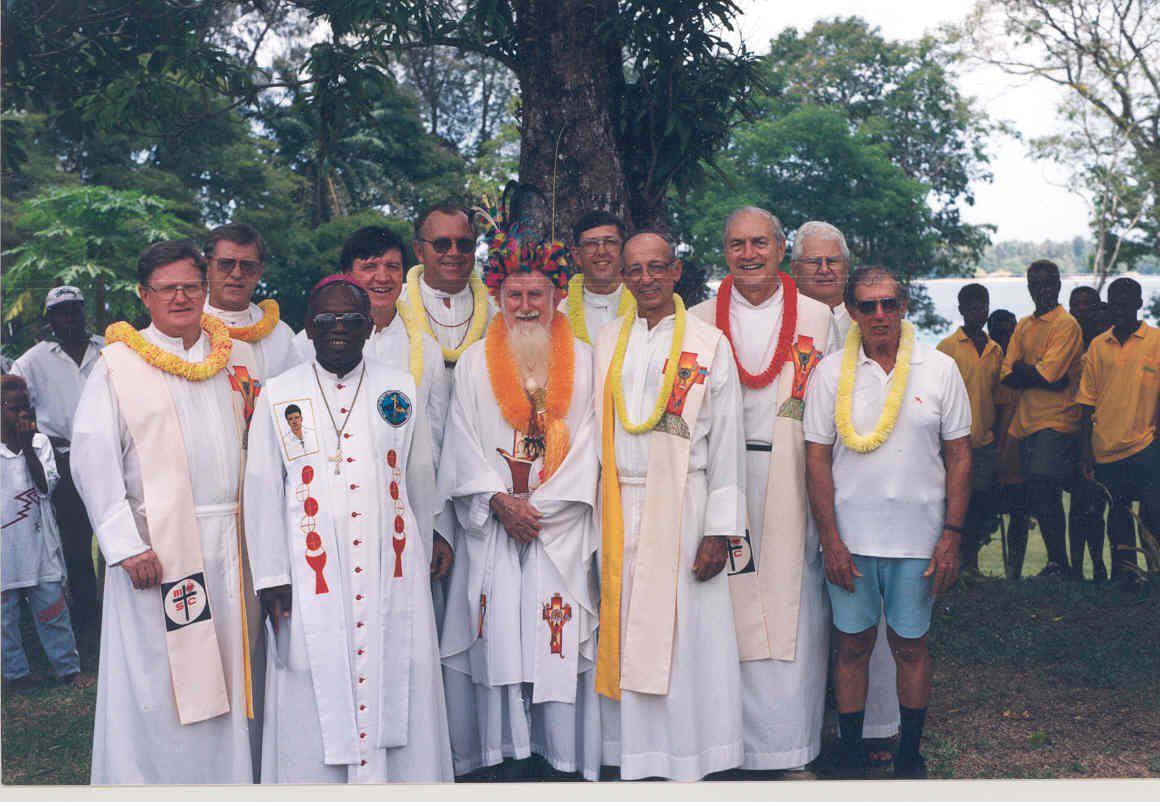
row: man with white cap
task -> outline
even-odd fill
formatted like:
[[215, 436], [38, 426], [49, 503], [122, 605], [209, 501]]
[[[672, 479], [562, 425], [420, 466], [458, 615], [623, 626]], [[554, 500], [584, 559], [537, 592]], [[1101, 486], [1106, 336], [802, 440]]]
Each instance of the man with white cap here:
[[97, 360], [104, 340], [88, 331], [85, 320], [83, 292], [75, 286], [60, 286], [49, 290], [45, 300], [45, 316], [52, 330], [52, 338], [36, 344], [12, 364], [12, 372], [26, 379], [32, 405], [36, 412], [38, 429], [50, 439], [61, 478], [52, 496], [61, 538], [73, 608], [71, 612], [73, 626], [78, 632], [98, 619], [97, 586], [92, 557], [92, 531], [86, 511], [73, 483], [69, 467], [70, 442], [73, 419], [83, 386]]

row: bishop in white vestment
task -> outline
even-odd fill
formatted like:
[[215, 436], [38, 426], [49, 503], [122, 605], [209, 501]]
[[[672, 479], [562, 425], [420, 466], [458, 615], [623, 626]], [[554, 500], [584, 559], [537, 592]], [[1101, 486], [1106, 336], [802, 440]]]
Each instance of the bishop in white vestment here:
[[[243, 643], [244, 555], [237, 525], [245, 420], [259, 387], [247, 344], [229, 341], [224, 324], [206, 317], [214, 342], [201, 329], [206, 264], [193, 244], [177, 241], [149, 246], [139, 261], [140, 294], [154, 323], [138, 335], [126, 323], [108, 328], [107, 344], [80, 397], [72, 433], [72, 473], [107, 563], [91, 776], [93, 784], [221, 784], [254, 782], [247, 714], [246, 656]], [[168, 370], [194, 371], [193, 381]], [[220, 357], [222, 345], [229, 348], [229, 363]]]
[[[681, 272], [670, 246], [656, 234], [639, 234], [625, 244], [625, 284], [637, 300], [637, 313], [605, 326], [596, 341], [602, 471], [601, 613], [597, 689], [601, 694], [605, 765], [619, 765], [622, 779], [653, 777], [693, 780], [741, 765], [743, 756], [739, 655], [725, 565], [728, 541], [744, 535], [744, 437], [740, 387], [728, 343], [717, 329], [686, 313], [672, 289]], [[662, 392], [668, 372], [672, 389]]]
[[598, 471], [591, 348], [575, 338], [565, 317], [552, 309], [566, 279], [566, 265], [539, 249], [512, 264], [490, 259], [486, 275], [490, 286], [497, 286], [503, 315], [491, 324], [484, 342], [471, 346], [459, 360], [440, 476], [440, 495], [451, 498], [457, 525], [457, 552], [441, 641], [456, 774], [463, 774], [513, 758], [541, 755], [555, 770], [598, 779], [601, 756], [599, 709], [594, 688], [596, 607], [590, 585], [596, 540], [593, 517]]
[[[449, 743], [429, 578], [434, 480], [429, 440], [419, 435], [427, 425], [412, 376], [361, 354], [370, 323], [366, 291], [346, 278], [334, 276], [321, 282], [312, 294], [308, 322], [319, 356], [269, 382], [259, 403], [251, 431], [245, 491], [245, 507], [255, 584], [272, 616], [265, 621], [268, 653], [262, 771], [263, 783], [434, 782], [452, 780]], [[298, 406], [303, 428], [315, 431], [317, 447], [311, 452], [285, 448], [286, 408]]]

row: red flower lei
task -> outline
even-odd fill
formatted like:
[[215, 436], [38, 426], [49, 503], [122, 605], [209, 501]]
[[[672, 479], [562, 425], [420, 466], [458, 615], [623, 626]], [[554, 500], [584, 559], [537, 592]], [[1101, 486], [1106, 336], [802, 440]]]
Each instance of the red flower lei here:
[[733, 349], [734, 360], [738, 370], [741, 383], [747, 388], [758, 389], [768, 386], [780, 372], [788, 358], [797, 323], [797, 293], [796, 286], [791, 276], [783, 271], [778, 273], [784, 295], [782, 317], [777, 343], [771, 362], [760, 374], [749, 373], [742, 365], [733, 343], [729, 313], [733, 283], [733, 276], [727, 276], [722, 282], [718, 290], [716, 306], [716, 325], [725, 335]]

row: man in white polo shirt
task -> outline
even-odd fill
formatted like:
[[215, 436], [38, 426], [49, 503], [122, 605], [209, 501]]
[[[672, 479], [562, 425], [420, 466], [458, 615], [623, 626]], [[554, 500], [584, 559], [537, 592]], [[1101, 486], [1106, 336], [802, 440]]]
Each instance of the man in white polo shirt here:
[[54, 336], [32, 347], [13, 364], [12, 372], [26, 380], [39, 431], [46, 435], [52, 444], [60, 478], [52, 497], [61, 539], [72, 603], [71, 614], [74, 629], [79, 632], [99, 619], [97, 584], [92, 560], [92, 530], [83, 504], [72, 481], [69, 463], [72, 424], [82, 388], [98, 359], [104, 338], [89, 333], [86, 325], [83, 294], [78, 287], [60, 286], [48, 291], [45, 302], [45, 316]]
[[902, 319], [907, 307], [902, 286], [888, 271], [877, 267], [855, 270], [845, 290], [846, 305], [859, 334], [850, 338], [850, 346], [822, 360], [806, 395], [807, 487], [824, 554], [824, 566], [834, 619], [838, 658], [834, 679], [842, 744], [842, 775], [849, 777], [865, 776], [866, 757], [862, 737], [869, 659], [884, 601], [889, 643], [898, 669], [901, 739], [894, 764], [895, 778], [922, 778], [926, 773], [919, 746], [930, 690], [932, 664], [926, 643], [934, 597], [953, 585], [959, 571], [959, 546], [969, 493], [971, 416], [966, 388], [953, 359], [915, 340], [913, 327]]

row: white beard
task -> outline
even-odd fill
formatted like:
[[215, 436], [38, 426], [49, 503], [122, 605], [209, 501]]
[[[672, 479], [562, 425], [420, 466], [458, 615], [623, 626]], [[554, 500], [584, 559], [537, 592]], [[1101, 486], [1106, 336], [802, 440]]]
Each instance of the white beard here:
[[522, 380], [526, 386], [530, 380], [538, 387], [543, 389], [546, 385], [551, 348], [551, 338], [547, 327], [539, 320], [527, 321], [513, 320], [508, 325], [508, 341]]

